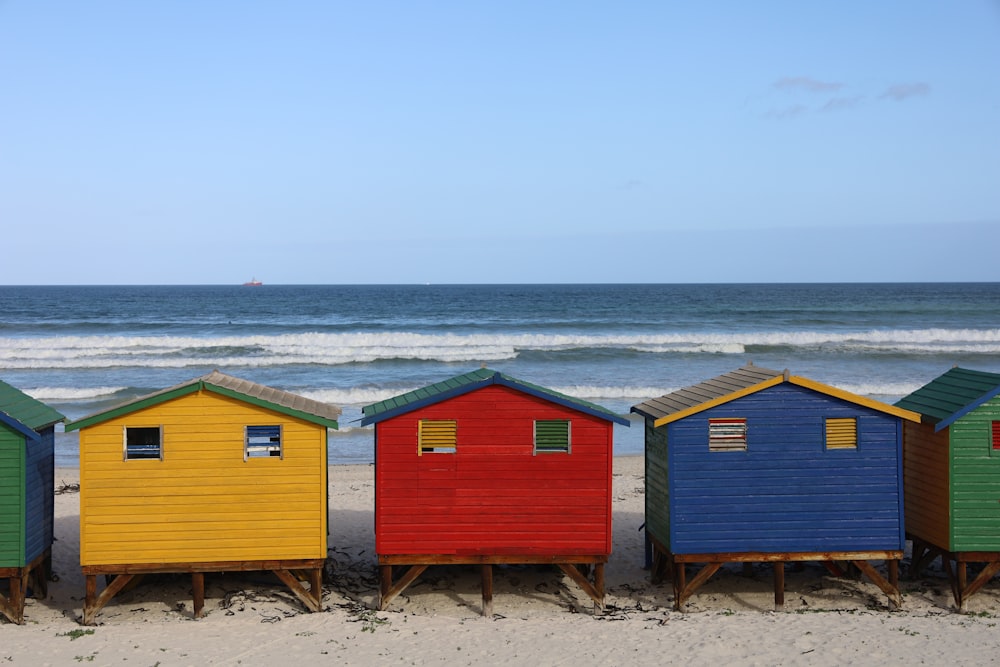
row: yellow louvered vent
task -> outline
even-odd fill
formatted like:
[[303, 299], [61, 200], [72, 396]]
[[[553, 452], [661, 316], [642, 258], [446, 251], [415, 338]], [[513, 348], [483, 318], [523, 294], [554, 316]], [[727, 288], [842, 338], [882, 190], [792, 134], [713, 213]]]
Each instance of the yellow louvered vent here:
[[855, 418], [828, 418], [826, 421], [826, 443], [827, 449], [853, 449], [857, 447], [857, 423]]
[[425, 453], [455, 453], [457, 440], [457, 422], [453, 420], [420, 420], [418, 428], [418, 455]]

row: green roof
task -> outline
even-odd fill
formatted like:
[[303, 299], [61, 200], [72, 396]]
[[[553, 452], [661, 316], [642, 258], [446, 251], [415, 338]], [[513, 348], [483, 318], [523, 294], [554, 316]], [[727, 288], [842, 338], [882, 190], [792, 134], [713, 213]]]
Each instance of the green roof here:
[[66, 430], [73, 430], [89, 426], [141, 410], [204, 389], [284, 414], [336, 429], [341, 410], [335, 406], [224, 374], [216, 370], [209, 374], [169, 388], [150, 394], [67, 423]]
[[895, 405], [921, 414], [924, 422], [936, 425], [936, 430], [940, 430], [1000, 393], [1000, 374], [972, 370], [954, 367], [922, 387], [899, 400]]
[[45, 404], [31, 397], [20, 390], [0, 380], [0, 421], [22, 432], [26, 430], [37, 431], [66, 420], [62, 414]]
[[566, 406], [591, 415], [628, 426], [630, 423], [628, 419], [602, 407], [540, 386], [525, 382], [488, 368], [482, 368], [477, 370], [457, 376], [363, 407], [362, 411], [364, 416], [360, 423], [366, 425], [374, 423], [490, 385], [499, 384]]

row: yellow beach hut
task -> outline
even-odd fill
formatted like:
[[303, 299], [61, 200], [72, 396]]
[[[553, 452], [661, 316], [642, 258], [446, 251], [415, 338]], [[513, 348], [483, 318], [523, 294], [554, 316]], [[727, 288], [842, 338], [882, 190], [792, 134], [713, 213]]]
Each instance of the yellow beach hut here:
[[[93, 624], [99, 610], [136, 577], [149, 573], [192, 573], [194, 616], [200, 616], [204, 603], [204, 574], [208, 572], [272, 570], [311, 611], [320, 611], [322, 569], [327, 553], [327, 429], [337, 427], [340, 408], [214, 371], [204, 376], [67, 423], [66, 430], [80, 431], [80, 560], [87, 583], [83, 624]], [[98, 596], [97, 577], [104, 574], [109, 583]]]

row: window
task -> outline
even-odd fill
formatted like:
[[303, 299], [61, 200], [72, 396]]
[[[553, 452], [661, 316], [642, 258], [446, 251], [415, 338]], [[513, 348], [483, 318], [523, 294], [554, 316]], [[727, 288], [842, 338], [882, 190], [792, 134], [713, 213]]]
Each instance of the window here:
[[418, 456], [424, 453], [455, 453], [457, 440], [457, 422], [453, 420], [420, 420], [418, 427]]
[[570, 420], [535, 420], [534, 425], [534, 453], [545, 452], [559, 452], [568, 453], [570, 449]]
[[828, 418], [826, 421], [826, 449], [857, 449], [857, 422], [856, 418]]
[[1000, 421], [992, 421], [992, 450], [1000, 450]]
[[267, 425], [263, 426], [245, 426], [245, 451], [244, 460], [251, 458], [282, 457], [282, 430], [280, 425]]
[[146, 459], [162, 460], [162, 428], [158, 427], [124, 427], [124, 461]]
[[709, 451], [747, 451], [747, 427], [745, 418], [718, 418], [709, 420]]

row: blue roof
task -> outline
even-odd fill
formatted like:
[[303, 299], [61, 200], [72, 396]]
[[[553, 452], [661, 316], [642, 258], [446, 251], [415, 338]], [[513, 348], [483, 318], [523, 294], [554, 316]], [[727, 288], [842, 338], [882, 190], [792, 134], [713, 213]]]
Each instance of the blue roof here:
[[605, 420], [629, 426], [630, 422], [627, 418], [595, 404], [584, 401], [532, 384], [521, 381], [499, 372], [487, 368], [483, 368], [461, 375], [363, 407], [362, 426], [372, 424], [491, 385], [502, 385]]

